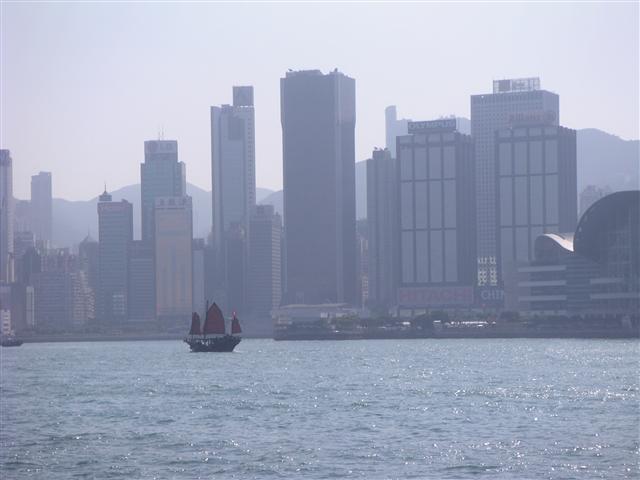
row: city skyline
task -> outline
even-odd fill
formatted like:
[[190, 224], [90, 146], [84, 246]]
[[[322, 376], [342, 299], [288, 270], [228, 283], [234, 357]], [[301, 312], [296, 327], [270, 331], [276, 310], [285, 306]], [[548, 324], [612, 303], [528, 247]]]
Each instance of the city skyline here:
[[[28, 198], [29, 176], [41, 170], [51, 171], [56, 179], [53, 196], [79, 200], [93, 197], [103, 184], [118, 186], [135, 183], [136, 165], [141, 162], [139, 139], [155, 138], [160, 132], [180, 142], [182, 160], [190, 166], [188, 181], [208, 190], [210, 148], [207, 114], [209, 106], [225, 103], [232, 85], [250, 84], [255, 86], [257, 186], [275, 189], [282, 188], [278, 80], [286, 69], [320, 68], [324, 73], [337, 67], [358, 80], [356, 140], [356, 161], [365, 160], [373, 147], [384, 145], [384, 107], [397, 104], [399, 117], [420, 119], [452, 114], [469, 118], [469, 96], [489, 92], [492, 79], [540, 75], [544, 88], [563, 96], [561, 123], [572, 129], [596, 127], [628, 139], [638, 138], [638, 54], [637, 5], [517, 5], [483, 6], [402, 5], [293, 6], [289, 12], [272, 5], [233, 6], [227, 5], [171, 6], [147, 10], [145, 6], [50, 5], [37, 7], [2, 4], [2, 77], [1, 146], [13, 152], [15, 197]], [[209, 45], [208, 21], [221, 15], [241, 16], [251, 34], [219, 49]], [[256, 64], [238, 60], [260, 38], [259, 52], [269, 53], [267, 61]], [[474, 38], [473, 44], [458, 39], [448, 29], [454, 20]], [[384, 21], [390, 32], [379, 38], [366, 34], [369, 25]], [[267, 12], [283, 30], [262, 27], [257, 21]], [[81, 184], [58, 174], [68, 168], [86, 180]], [[417, 55], [425, 57], [423, 65], [405, 61]], [[436, 47], [428, 38], [442, 38], [446, 48]], [[325, 38], [323, 23], [332, 25], [332, 35]], [[229, 27], [218, 21], [216, 35]], [[519, 29], [517, 48], [509, 41]], [[194, 52], [179, 58], [175, 53], [186, 49]], [[346, 37], [354, 44], [342, 49]], [[122, 34], [113, 37], [114, 23]], [[593, 65], [607, 66], [594, 73]], [[179, 37], [188, 27], [191, 34]], [[363, 53], [354, 57], [353, 48]], [[488, 59], [481, 53], [492, 51]]]

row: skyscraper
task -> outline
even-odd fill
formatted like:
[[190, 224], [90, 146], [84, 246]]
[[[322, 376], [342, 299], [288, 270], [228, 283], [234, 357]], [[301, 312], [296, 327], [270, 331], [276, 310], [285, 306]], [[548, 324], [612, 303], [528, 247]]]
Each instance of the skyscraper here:
[[13, 257], [14, 227], [14, 207], [12, 175], [12, 159], [9, 150], [4, 149], [0, 151], [0, 282], [12, 282], [14, 278], [14, 261]]
[[[231, 308], [242, 309], [243, 305], [236, 304], [240, 299], [244, 299], [248, 281], [248, 272], [241, 265], [247, 265], [248, 246], [248, 235], [251, 217], [256, 201], [255, 168], [255, 140], [253, 86], [234, 86], [233, 91], [233, 105], [213, 106], [210, 111], [211, 118], [212, 224], [212, 237], [216, 254], [219, 274], [219, 288], [225, 291], [224, 298], [234, 298]], [[234, 259], [229, 258], [230, 252], [227, 244], [229, 239], [233, 239]], [[237, 240], [239, 231], [244, 232], [240, 251]], [[233, 271], [226, 268], [229, 264]]]
[[399, 214], [400, 218], [398, 235], [400, 251], [398, 301], [399, 306], [406, 309], [467, 308], [473, 306], [475, 275], [475, 211], [473, 143], [471, 137], [458, 132], [456, 118], [421, 122], [410, 122], [408, 127], [409, 135], [398, 138]]
[[233, 105], [211, 106], [212, 196], [213, 233], [215, 242], [219, 242], [232, 223], [240, 223], [243, 227], [247, 227], [256, 201], [255, 170], [255, 138], [253, 92], [253, 87], [249, 86], [233, 87]]
[[186, 175], [184, 162], [178, 162], [178, 146], [176, 140], [152, 140], [144, 142], [145, 161], [141, 165], [141, 199], [142, 241], [153, 241], [154, 225], [153, 226], [155, 199], [161, 197], [182, 196], [186, 195]]
[[192, 244], [193, 233], [192, 218], [192, 199], [188, 196], [180, 197], [162, 197], [156, 199], [155, 212], [155, 274], [156, 296], [156, 314], [161, 325], [166, 329], [178, 329], [185, 328], [191, 317], [193, 297], [192, 290], [193, 275]]
[[279, 306], [281, 299], [281, 251], [282, 221], [280, 215], [275, 213], [273, 205], [258, 205], [251, 222], [250, 253], [250, 276], [249, 303], [252, 314], [266, 322], [269, 328], [271, 327], [270, 316], [271, 310]]
[[407, 134], [407, 125], [410, 120], [406, 119], [398, 119], [396, 105], [385, 107], [385, 128], [386, 148], [389, 152], [392, 158], [397, 158], [396, 149], [396, 137]]
[[355, 80], [335, 70], [325, 76], [318, 70], [305, 71], [289, 72], [281, 80], [281, 118], [283, 133], [284, 211], [286, 259], [286, 283], [285, 304], [303, 303], [308, 304], [344, 302], [356, 304], [355, 165], [354, 135], [355, 131]]
[[101, 325], [120, 324], [126, 322], [128, 310], [128, 258], [130, 245], [133, 240], [133, 215], [132, 204], [124, 200], [114, 203], [111, 196], [105, 191], [99, 198], [98, 208], [99, 224], [98, 267], [97, 318]]
[[388, 149], [375, 149], [371, 159], [367, 160], [367, 203], [368, 243], [369, 301], [374, 306], [387, 308], [396, 304], [396, 295], [398, 264], [399, 259], [398, 254], [397, 226], [398, 216], [398, 186], [396, 162]]
[[52, 177], [50, 172], [41, 172], [31, 177], [31, 210], [32, 230], [36, 237], [36, 239], [46, 245], [51, 243], [52, 239], [52, 219], [53, 215], [52, 204]]
[[556, 126], [559, 120], [559, 98], [557, 94], [540, 89], [540, 82], [538, 78], [494, 80], [492, 94], [471, 95], [471, 131], [475, 145], [477, 221], [478, 254], [477, 283], [481, 286], [498, 284], [496, 223], [495, 146], [495, 134], [497, 130], [508, 127], [511, 115], [533, 112], [545, 112]]
[[128, 289], [129, 293], [128, 312], [128, 319], [130, 323], [147, 323], [155, 321], [156, 317], [155, 292], [154, 261], [153, 245], [149, 242], [136, 240], [131, 243], [129, 251], [129, 280]]
[[498, 264], [502, 272], [520, 262], [530, 262], [534, 260], [534, 246], [536, 238], [546, 233], [574, 233], [577, 221], [577, 184], [576, 131], [558, 126], [541, 123], [534, 117], [531, 121], [516, 120], [514, 127], [499, 130], [495, 135], [496, 150], [497, 222]]

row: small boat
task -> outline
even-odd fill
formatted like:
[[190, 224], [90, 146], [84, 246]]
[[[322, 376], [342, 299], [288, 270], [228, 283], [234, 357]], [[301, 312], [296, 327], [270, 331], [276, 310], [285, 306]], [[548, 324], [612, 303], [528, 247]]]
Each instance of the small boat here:
[[215, 302], [211, 306], [207, 308], [205, 321], [201, 329], [200, 318], [197, 312], [193, 312], [191, 327], [188, 335], [183, 341], [189, 345], [192, 352], [232, 352], [235, 347], [240, 343], [241, 339], [240, 335], [242, 331], [240, 326], [239, 321], [234, 312], [231, 324], [231, 334], [226, 334], [225, 322], [224, 317], [220, 309]]
[[0, 341], [0, 345], [3, 347], [15, 347], [20, 346], [23, 344], [23, 340], [20, 339], [13, 336], [9, 336], [11, 337], [3, 337]]

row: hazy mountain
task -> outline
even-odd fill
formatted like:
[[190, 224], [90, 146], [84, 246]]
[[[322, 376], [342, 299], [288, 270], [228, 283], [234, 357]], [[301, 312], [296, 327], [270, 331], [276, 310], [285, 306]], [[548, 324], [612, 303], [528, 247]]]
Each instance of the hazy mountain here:
[[597, 129], [584, 129], [577, 132], [578, 180], [578, 194], [588, 185], [595, 185], [601, 187], [609, 186], [614, 191], [634, 189], [640, 189], [640, 140], [624, 140], [616, 136]]

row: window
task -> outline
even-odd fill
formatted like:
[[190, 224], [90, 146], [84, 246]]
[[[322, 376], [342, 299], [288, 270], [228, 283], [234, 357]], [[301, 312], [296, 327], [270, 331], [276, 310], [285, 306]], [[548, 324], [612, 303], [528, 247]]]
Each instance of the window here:
[[455, 230], [445, 230], [445, 281], [450, 282], [458, 282], [457, 267], [457, 235]]
[[415, 228], [420, 229], [427, 228], [427, 211], [428, 207], [427, 192], [427, 182], [415, 182]]
[[413, 251], [414, 243], [413, 232], [402, 232], [402, 279], [403, 283], [412, 283], [414, 280], [414, 249]]
[[546, 214], [545, 223], [550, 224], [555, 224], [559, 223], [559, 208], [558, 176], [556, 175], [545, 175], [545, 186]]
[[511, 177], [500, 178], [499, 189], [500, 213], [500, 226], [513, 225], [513, 200], [512, 183], [513, 181]]
[[499, 143], [499, 175], [512, 175], [511, 149], [511, 143]]
[[443, 247], [442, 230], [430, 231], [430, 258], [431, 262], [430, 266], [431, 282], [443, 282], [443, 268], [444, 256]]
[[413, 229], [413, 183], [401, 183], [401, 223], [402, 229]]
[[413, 171], [412, 150], [409, 148], [401, 148], [400, 153], [400, 176], [401, 180], [411, 180], [413, 177]]
[[442, 174], [441, 171], [441, 147], [429, 147], [429, 178], [433, 180], [434, 179], [440, 179]]
[[456, 204], [456, 189], [454, 180], [448, 180], [444, 182], [444, 220], [445, 228], [455, 228], [456, 226], [457, 205]]
[[446, 146], [443, 148], [444, 178], [455, 178], [456, 172], [456, 167], [455, 150], [454, 146]]
[[528, 207], [527, 202], [528, 198], [527, 185], [527, 177], [515, 177], [515, 221], [516, 225], [528, 225]]
[[414, 151], [415, 180], [425, 180], [427, 177], [427, 156], [426, 147], [416, 147]]
[[429, 259], [428, 255], [429, 251], [428, 238], [428, 231], [418, 231], [416, 234], [416, 281], [420, 283], [428, 283], [429, 265]]
[[558, 169], [558, 155], [557, 140], [545, 140], [545, 173], [557, 173]]
[[429, 182], [429, 202], [430, 224], [430, 228], [442, 228], [442, 210], [443, 206], [442, 201], [442, 186], [441, 182], [433, 182]]
[[515, 155], [514, 170], [516, 175], [527, 175], [527, 142], [515, 142]]
[[543, 173], [542, 165], [543, 161], [542, 152], [542, 141], [531, 141], [529, 145], [529, 166], [529, 170], [531, 174], [539, 174]]
[[531, 220], [531, 224], [537, 225], [541, 225], [544, 223], [543, 214], [543, 176], [530, 176], [530, 198]]

